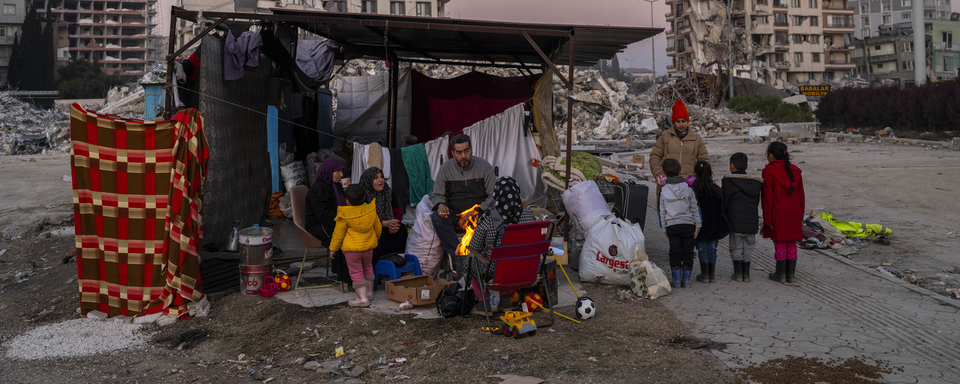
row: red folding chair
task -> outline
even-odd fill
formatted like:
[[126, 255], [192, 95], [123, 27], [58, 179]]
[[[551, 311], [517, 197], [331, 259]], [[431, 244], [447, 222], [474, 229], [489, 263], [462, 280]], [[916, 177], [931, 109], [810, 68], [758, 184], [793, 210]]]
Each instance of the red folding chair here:
[[[492, 283], [488, 284], [481, 276], [475, 276], [480, 283], [481, 296], [485, 297], [489, 295], [490, 291], [510, 291], [528, 288], [535, 285], [538, 275], [542, 271], [545, 258], [550, 246], [550, 221], [534, 222], [508, 225], [505, 229], [501, 244], [491, 250], [490, 261], [496, 261]], [[553, 325], [555, 318], [549, 298], [550, 293], [545, 291], [544, 306], [550, 309], [551, 319], [550, 323], [541, 326], [548, 327]], [[492, 309], [485, 307], [490, 302], [484, 301], [482, 297], [477, 299], [484, 302], [488, 329], [493, 329], [490, 317]], [[484, 275], [488, 274], [491, 263]], [[472, 275], [472, 267], [468, 269]]]

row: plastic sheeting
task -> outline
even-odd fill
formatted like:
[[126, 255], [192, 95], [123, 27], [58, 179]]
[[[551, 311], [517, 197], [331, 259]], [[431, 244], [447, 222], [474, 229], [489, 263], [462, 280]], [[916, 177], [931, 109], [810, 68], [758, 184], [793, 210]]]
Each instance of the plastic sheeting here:
[[[383, 75], [344, 77], [340, 88], [337, 92], [337, 115], [333, 134], [350, 140], [364, 142], [388, 142], [389, 104], [389, 73]], [[411, 130], [411, 69], [401, 67], [398, 85], [397, 136], [399, 144], [404, 142]]]

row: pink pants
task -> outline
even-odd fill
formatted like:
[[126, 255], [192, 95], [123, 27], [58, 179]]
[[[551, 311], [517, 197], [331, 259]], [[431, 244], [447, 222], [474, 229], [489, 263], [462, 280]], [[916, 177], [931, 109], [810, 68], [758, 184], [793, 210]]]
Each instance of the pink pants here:
[[797, 260], [797, 243], [794, 241], [786, 241], [784, 242], [774, 242], [775, 248], [775, 260], [781, 261], [784, 260]]
[[363, 252], [343, 252], [345, 257], [352, 281], [356, 284], [366, 281], [365, 276], [373, 276], [374, 273], [372, 263], [373, 250], [368, 250]]

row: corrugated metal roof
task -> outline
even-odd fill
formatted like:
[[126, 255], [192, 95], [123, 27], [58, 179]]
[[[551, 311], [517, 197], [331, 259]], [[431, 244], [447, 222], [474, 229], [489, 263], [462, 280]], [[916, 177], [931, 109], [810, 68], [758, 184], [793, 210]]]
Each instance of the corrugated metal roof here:
[[342, 44], [346, 52], [385, 57], [388, 50], [403, 60], [453, 60], [536, 63], [544, 61], [520, 31], [525, 31], [547, 56], [556, 57], [554, 63], [560, 65], [568, 64], [570, 32], [574, 34], [575, 66], [592, 66], [600, 60], [611, 59], [633, 42], [640, 41], [662, 32], [660, 28], [519, 23], [425, 17], [348, 13], [272, 8], [275, 21], [288, 21], [304, 29]]

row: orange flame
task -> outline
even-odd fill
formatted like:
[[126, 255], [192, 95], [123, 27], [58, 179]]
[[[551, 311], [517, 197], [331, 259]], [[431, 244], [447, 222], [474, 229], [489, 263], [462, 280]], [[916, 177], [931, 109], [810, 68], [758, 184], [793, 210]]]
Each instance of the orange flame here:
[[[458, 256], [466, 256], [470, 253], [468, 246], [470, 243], [475, 229], [477, 225], [477, 216], [473, 216], [466, 221], [462, 226], [466, 231], [456, 251]], [[479, 205], [474, 205], [474, 206], [460, 213], [461, 217], [477, 209]]]

